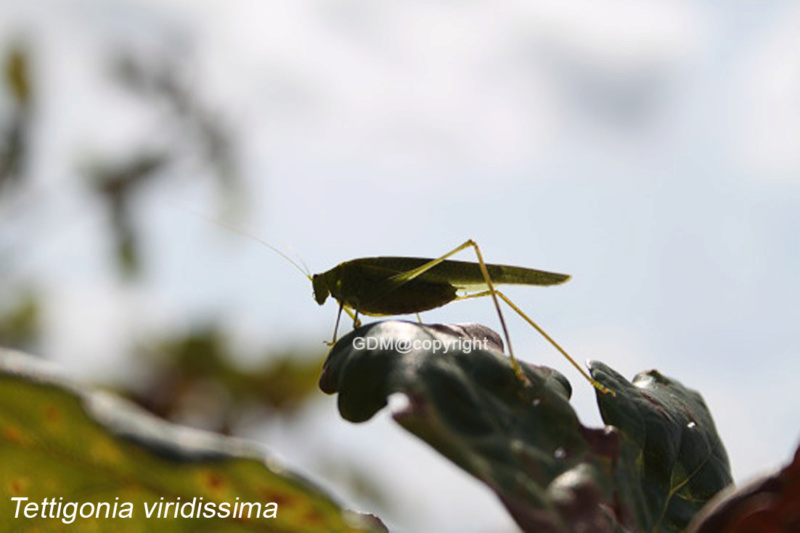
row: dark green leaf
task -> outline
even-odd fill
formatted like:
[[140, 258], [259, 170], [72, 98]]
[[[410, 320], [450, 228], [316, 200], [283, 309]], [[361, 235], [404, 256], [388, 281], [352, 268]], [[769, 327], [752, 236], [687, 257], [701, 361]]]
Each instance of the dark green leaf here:
[[732, 481], [727, 453], [716, 431], [712, 417], [700, 394], [653, 370], [638, 374], [631, 383], [603, 363], [591, 362], [591, 370], [593, 377], [619, 394], [615, 396], [598, 394], [598, 402], [604, 421], [620, 430], [635, 460], [627, 465], [629, 486], [645, 498], [638, 522], [648, 524], [651, 531], [682, 531], [691, 519], [709, 499]]
[[[326, 393], [338, 392], [338, 408], [344, 418], [356, 422], [367, 420], [386, 405], [390, 396], [400, 393], [407, 399], [392, 414], [399, 423], [494, 490], [517, 522], [525, 531], [585, 532], [628, 531], [680, 531], [706, 500], [731, 481], [725, 453], [701, 396], [655, 373], [641, 376], [631, 385], [606, 366], [594, 363], [594, 378], [617, 392], [617, 397], [603, 395], [600, 399], [607, 422], [612, 420], [619, 426], [594, 429], [583, 427], [569, 402], [571, 389], [564, 376], [549, 368], [522, 364], [529, 385], [517, 378], [494, 333], [481, 326], [429, 326], [389, 320], [364, 326], [340, 340], [331, 350], [319, 384]], [[485, 349], [465, 350], [464, 340], [491, 338]], [[429, 349], [425, 342], [451, 343], [449, 351]], [[354, 343], [356, 339], [385, 344], [370, 350]], [[399, 340], [413, 349], [405, 350], [387, 344]]]

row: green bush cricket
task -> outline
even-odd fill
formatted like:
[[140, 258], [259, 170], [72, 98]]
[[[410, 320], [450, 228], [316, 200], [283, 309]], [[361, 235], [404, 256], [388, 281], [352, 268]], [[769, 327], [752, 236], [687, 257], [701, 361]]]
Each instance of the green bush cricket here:
[[[498, 314], [513, 370], [523, 382], [527, 381], [514, 355], [507, 326], [499, 303], [501, 299], [547, 340], [554, 347], [595, 387], [603, 393], [616, 394], [595, 380], [551, 337], [494, 285], [531, 285], [546, 286], [562, 284], [571, 278], [567, 275], [521, 267], [486, 263], [476, 242], [470, 239], [439, 258], [387, 257], [360, 258], [343, 262], [323, 273], [313, 274], [276, 247], [252, 235], [217, 221], [221, 226], [266, 246], [289, 262], [311, 281], [316, 302], [322, 306], [330, 295], [340, 304], [331, 345], [335, 343], [342, 310], [346, 311], [358, 326], [358, 313], [370, 316], [389, 316], [418, 313], [443, 306], [453, 301], [490, 296]], [[447, 258], [472, 247], [479, 263], [451, 260]]]
[[[496, 289], [494, 285], [534, 285], [545, 286], [561, 284], [570, 279], [568, 275], [521, 267], [485, 263], [479, 247], [473, 240], [469, 240], [437, 259], [402, 257], [383, 257], [363, 258], [346, 261], [321, 274], [307, 275], [312, 282], [315, 300], [322, 306], [330, 294], [340, 305], [337, 328], [342, 309], [348, 310], [355, 321], [358, 313], [370, 316], [387, 316], [417, 313], [443, 306], [453, 301], [490, 296], [497, 311], [514, 371], [522, 377], [522, 372], [514, 355], [507, 326], [499, 302], [500, 298], [546, 339], [594, 386], [603, 393], [614, 393], [588, 375], [566, 351], [502, 292]], [[449, 260], [448, 258], [470, 247], [474, 249], [479, 263]]]

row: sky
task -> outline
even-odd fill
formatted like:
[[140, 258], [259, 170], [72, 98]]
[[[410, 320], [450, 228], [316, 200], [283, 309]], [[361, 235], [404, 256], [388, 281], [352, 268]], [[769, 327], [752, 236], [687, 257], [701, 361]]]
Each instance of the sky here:
[[[20, 262], [44, 281], [55, 304], [48, 316], [47, 354], [75, 376], [89, 380], [136, 372], [136, 362], [109, 359], [120, 337], [180, 324], [222, 310], [238, 338], [284, 345], [329, 337], [336, 306], [316, 307], [308, 281], [266, 248], [186, 213], [191, 209], [214, 216], [216, 192], [211, 180], [191, 173], [147, 194], [135, 205], [147, 233], [150, 278], [144, 290], [130, 290], [104, 269], [103, 218], [74, 183], [75, 153], [123, 152], [135, 138], [143, 147], [167, 141], [144, 109], [105, 81], [103, 52], [120, 43], [156, 56], [184, 50], [200, 96], [233, 117], [248, 193], [247, 210], [235, 223], [243, 230], [282, 247], [291, 246], [316, 273], [351, 258], [382, 255], [438, 256], [473, 237], [489, 261], [570, 273], [574, 279], [559, 288], [515, 288], [505, 291], [579, 360], [600, 359], [628, 377], [653, 367], [704, 394], [740, 482], [787, 460], [798, 441], [798, 334], [800, 195], [800, 8], [794, 3], [654, 1], [497, 2], [241, 1], [0, 1], [0, 47], [17, 34], [37, 42], [40, 73], [51, 88], [39, 98], [41, 154], [27, 200], [48, 207], [49, 218], [34, 225], [19, 210], [5, 232], [18, 231], [37, 246], [24, 248]], [[396, 531], [514, 531], [513, 524], [491, 493], [399, 428], [386, 413], [363, 425], [340, 421], [332, 399], [319, 400], [301, 424], [254, 428], [252, 436], [292, 465], [327, 484], [315, 457], [350, 454], [372, 467], [400, 506], [384, 520]], [[591, 387], [522, 321], [508, 318], [518, 357], [559, 369], [573, 382], [575, 408], [585, 425], [601, 425]], [[469, 300], [425, 314], [426, 322], [479, 322], [499, 326], [490, 303]], [[333, 486], [331, 490], [359, 510], [365, 503]]]

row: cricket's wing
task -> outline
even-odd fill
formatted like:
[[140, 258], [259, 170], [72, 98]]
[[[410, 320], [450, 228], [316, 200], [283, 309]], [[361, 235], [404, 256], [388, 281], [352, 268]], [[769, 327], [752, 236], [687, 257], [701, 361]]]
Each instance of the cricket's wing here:
[[[417, 278], [424, 281], [447, 283], [463, 291], [475, 291], [484, 290], [488, 288], [478, 263], [449, 260], [445, 260], [421, 274]], [[570, 279], [569, 275], [515, 266], [487, 264], [487, 269], [492, 282], [498, 285], [537, 285], [544, 286], [561, 284]], [[433, 261], [429, 258], [397, 257], [375, 257], [357, 259], [347, 262], [383, 269], [396, 275], [413, 270]]]

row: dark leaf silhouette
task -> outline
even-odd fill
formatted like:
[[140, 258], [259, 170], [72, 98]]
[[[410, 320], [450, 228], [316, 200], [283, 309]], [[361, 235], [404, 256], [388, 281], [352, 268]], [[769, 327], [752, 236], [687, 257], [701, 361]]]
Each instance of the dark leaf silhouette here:
[[[479, 325], [433, 326], [388, 320], [361, 327], [340, 340], [331, 350], [319, 382], [323, 392], [338, 393], [338, 408], [343, 418], [355, 422], [366, 421], [387, 404], [389, 397], [400, 393], [406, 400], [392, 412], [397, 422], [493, 489], [520, 526], [526, 531], [585, 532], [628, 531], [681, 531], [705, 502], [731, 481], [726, 454], [701, 395], [655, 372], [642, 373], [629, 383], [605, 365], [593, 363], [592, 374], [602, 384], [617, 392], [616, 396], [600, 395], [601, 410], [608, 426], [598, 430], [583, 426], [569, 403], [571, 387], [564, 377], [555, 370], [535, 365], [522, 365], [530, 384], [525, 385], [516, 377], [495, 333]], [[488, 339], [478, 350], [464, 341]]]

